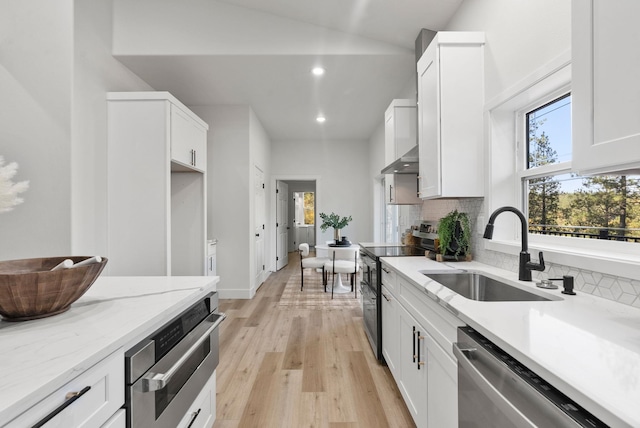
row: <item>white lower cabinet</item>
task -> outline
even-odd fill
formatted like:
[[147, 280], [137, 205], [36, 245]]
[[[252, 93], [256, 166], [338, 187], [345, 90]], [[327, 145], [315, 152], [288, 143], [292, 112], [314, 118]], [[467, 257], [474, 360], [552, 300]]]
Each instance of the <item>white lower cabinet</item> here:
[[383, 284], [382, 289], [382, 338], [382, 354], [393, 376], [397, 379], [400, 375], [399, 366], [400, 340], [398, 333], [400, 326], [398, 307], [399, 304], [395, 298]]
[[457, 403], [458, 399], [457, 382], [457, 362], [446, 353], [435, 341], [429, 334], [425, 335], [427, 351], [428, 393], [427, 426], [431, 428], [450, 428], [458, 427], [458, 408]]
[[400, 366], [401, 376], [397, 382], [406, 404], [418, 428], [427, 427], [428, 395], [428, 388], [427, 381], [428, 371], [425, 362], [427, 357], [424, 337], [426, 333], [424, 328], [417, 323], [404, 307], [398, 305], [399, 320], [400, 356]]
[[126, 428], [126, 412], [124, 409], [120, 409], [100, 428]]
[[[124, 404], [124, 352], [119, 350], [90, 368], [44, 399], [5, 426], [5, 428], [19, 428], [30, 427], [46, 420], [42, 427], [51, 428], [64, 428], [69, 427], [80, 428], [84, 427], [88, 428], [99, 427], [108, 422], [113, 415], [117, 413]], [[113, 427], [125, 426], [117, 424]]]
[[382, 339], [383, 355], [398, 386], [408, 408], [418, 428], [454, 428], [458, 426], [457, 383], [457, 363], [453, 355], [452, 344], [456, 339], [457, 327], [465, 324], [428, 297], [424, 291], [383, 262], [382, 286]]
[[216, 415], [216, 373], [215, 370], [212, 376], [198, 396], [191, 407], [184, 416], [178, 425], [178, 428], [210, 428], [214, 423]]

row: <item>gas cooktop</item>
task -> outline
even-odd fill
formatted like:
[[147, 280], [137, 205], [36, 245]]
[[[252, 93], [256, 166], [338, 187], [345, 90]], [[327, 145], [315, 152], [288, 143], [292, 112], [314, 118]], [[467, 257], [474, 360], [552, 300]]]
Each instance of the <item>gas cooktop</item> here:
[[373, 256], [378, 257], [386, 257], [409, 256], [424, 256], [425, 252], [425, 249], [419, 247], [409, 246], [380, 246], [378, 247], [363, 247], [362, 250], [367, 253]]

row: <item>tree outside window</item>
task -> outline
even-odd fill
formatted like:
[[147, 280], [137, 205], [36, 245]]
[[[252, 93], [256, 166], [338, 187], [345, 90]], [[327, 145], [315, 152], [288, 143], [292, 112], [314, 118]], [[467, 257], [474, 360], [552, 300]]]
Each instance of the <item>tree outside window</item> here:
[[[586, 238], [605, 239], [632, 242], [640, 242], [640, 175], [583, 177], [570, 172], [571, 146], [570, 95], [568, 94], [528, 112], [525, 116], [527, 130], [527, 154], [526, 171], [521, 175], [525, 186], [530, 233]], [[540, 170], [552, 172], [541, 174]]]

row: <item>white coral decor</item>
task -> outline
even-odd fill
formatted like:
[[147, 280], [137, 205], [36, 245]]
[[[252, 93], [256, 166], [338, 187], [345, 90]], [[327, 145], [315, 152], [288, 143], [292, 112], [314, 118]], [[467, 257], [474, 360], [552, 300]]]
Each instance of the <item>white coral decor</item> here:
[[0, 213], [10, 211], [17, 205], [23, 202], [23, 199], [18, 197], [18, 193], [25, 192], [28, 188], [28, 181], [24, 181], [17, 183], [13, 183], [12, 180], [16, 173], [19, 165], [15, 162], [4, 165], [4, 158], [0, 155]]

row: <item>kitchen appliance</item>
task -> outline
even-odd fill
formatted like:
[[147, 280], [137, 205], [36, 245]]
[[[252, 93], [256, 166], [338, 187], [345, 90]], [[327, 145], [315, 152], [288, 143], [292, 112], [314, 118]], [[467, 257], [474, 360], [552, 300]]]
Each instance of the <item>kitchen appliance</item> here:
[[588, 427], [592, 428], [607, 427], [605, 424], [508, 354], [470, 327], [458, 327], [457, 342], [452, 347], [458, 361], [458, 402], [459, 428], [465, 428], [490, 426], [495, 428], [528, 427]]
[[[175, 428], [182, 419], [216, 369], [219, 359], [219, 324], [225, 319], [225, 315], [216, 313], [218, 305], [218, 293], [210, 293], [125, 353], [125, 404], [128, 428]], [[197, 419], [199, 412], [195, 412], [190, 425]]]
[[379, 361], [383, 362], [382, 349], [382, 307], [381, 303], [382, 293], [382, 279], [380, 273], [382, 268], [380, 258], [385, 257], [420, 256], [424, 256], [426, 250], [419, 246], [371, 246], [369, 247], [361, 246], [361, 255], [363, 271], [361, 283], [361, 293], [363, 301], [363, 320], [366, 334], [368, 338], [373, 351], [376, 357]]

